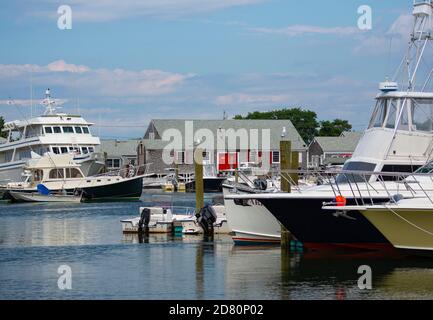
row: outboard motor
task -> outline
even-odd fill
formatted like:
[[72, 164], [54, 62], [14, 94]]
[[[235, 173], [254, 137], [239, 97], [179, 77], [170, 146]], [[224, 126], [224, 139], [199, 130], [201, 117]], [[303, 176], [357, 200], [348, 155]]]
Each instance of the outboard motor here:
[[262, 179], [256, 179], [255, 181], [254, 179], [254, 184], [255, 188], [262, 191], [266, 191], [267, 189], [267, 181]]
[[213, 226], [217, 219], [217, 215], [215, 211], [212, 206], [208, 205], [201, 209], [199, 213], [196, 214], [197, 220], [197, 221], [202, 228], [204, 232], [205, 236], [213, 236], [214, 230]]
[[140, 219], [138, 225], [138, 232], [139, 234], [144, 233], [148, 233], [149, 231], [149, 227], [148, 227], [150, 220], [151, 212], [149, 208], [144, 208], [141, 213]]

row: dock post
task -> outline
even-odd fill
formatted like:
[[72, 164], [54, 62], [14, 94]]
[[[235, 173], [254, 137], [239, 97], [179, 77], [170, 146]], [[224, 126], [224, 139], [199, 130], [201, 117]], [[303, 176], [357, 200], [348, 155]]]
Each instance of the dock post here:
[[196, 204], [196, 213], [198, 214], [200, 211], [204, 206], [204, 194], [203, 173], [203, 150], [201, 149], [196, 149], [194, 154], [195, 176], [195, 180]]
[[[299, 168], [299, 152], [293, 151], [291, 155], [291, 170], [297, 171]], [[291, 180], [297, 185], [298, 185], [299, 179], [299, 174], [297, 173], [292, 173], [291, 176]]]
[[[292, 169], [291, 160], [292, 153], [291, 150], [291, 141], [280, 141], [280, 163], [281, 187], [281, 191], [291, 193], [291, 186], [289, 182], [289, 175], [286, 171]], [[281, 224], [281, 248], [286, 249], [290, 248], [290, 243], [292, 238], [290, 232]]]

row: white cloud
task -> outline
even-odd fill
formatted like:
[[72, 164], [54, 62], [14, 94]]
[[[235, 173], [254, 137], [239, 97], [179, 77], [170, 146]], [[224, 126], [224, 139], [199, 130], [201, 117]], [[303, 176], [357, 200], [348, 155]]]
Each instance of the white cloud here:
[[220, 106], [237, 106], [241, 105], [245, 106], [264, 105], [266, 106], [283, 103], [289, 103], [293, 101], [293, 97], [289, 95], [279, 94], [264, 94], [266, 95], [239, 93], [233, 93], [226, 95], [218, 96], [216, 99], [216, 104]]
[[169, 93], [175, 90], [178, 85], [182, 84], [185, 80], [194, 76], [193, 74], [188, 74], [172, 73], [159, 70], [148, 70], [134, 71], [122, 69], [95, 69], [82, 65], [69, 64], [62, 60], [57, 60], [45, 66], [35, 65], [0, 65], [0, 83], [4, 83], [5, 87], [10, 81], [17, 81], [21, 80], [27, 85], [32, 74], [33, 81], [34, 85], [50, 87], [60, 86], [65, 88], [72, 87], [76, 90], [92, 95], [108, 96], [114, 97], [130, 95], [139, 96], [144, 96], [159, 95]]
[[[73, 19], [80, 21], [101, 22], [122, 19], [132, 17], [155, 17], [170, 18], [195, 15], [205, 13], [216, 11], [232, 7], [251, 5], [266, 1], [267, 0], [121, 0], [95, 0], [91, 1], [85, 0], [70, 0], [66, 3], [72, 8]], [[40, 11], [36, 14], [43, 15], [53, 15], [52, 11]], [[48, 4], [58, 4], [57, 0], [43, 0]]]
[[377, 32], [369, 35], [362, 39], [359, 45], [355, 47], [354, 52], [359, 54], [376, 55], [382, 55], [389, 52], [389, 46], [391, 41], [392, 45], [392, 49], [395, 50], [401, 51], [408, 42], [413, 25], [413, 15], [402, 14], [397, 18], [386, 32], [380, 33]]
[[281, 28], [250, 28], [249, 30], [259, 33], [270, 34], [282, 35], [290, 37], [294, 37], [298, 36], [307, 35], [317, 34], [322, 35], [339, 35], [344, 36], [356, 34], [361, 32], [358, 28], [354, 27], [323, 27], [307, 25], [294, 25]]

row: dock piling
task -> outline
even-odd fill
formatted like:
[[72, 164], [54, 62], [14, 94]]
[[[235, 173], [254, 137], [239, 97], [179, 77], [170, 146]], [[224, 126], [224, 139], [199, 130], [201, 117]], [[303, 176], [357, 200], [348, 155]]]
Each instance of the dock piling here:
[[199, 213], [200, 211], [204, 206], [204, 194], [203, 173], [203, 150], [201, 149], [196, 149], [194, 154], [195, 176], [195, 181], [196, 203], [196, 213]]
[[[290, 179], [289, 175], [286, 171], [292, 168], [291, 159], [292, 161], [291, 141], [280, 141], [280, 163], [281, 187], [281, 191], [290, 193], [291, 191]], [[290, 248], [290, 243], [292, 239], [290, 232], [281, 224], [281, 248], [286, 249]]]

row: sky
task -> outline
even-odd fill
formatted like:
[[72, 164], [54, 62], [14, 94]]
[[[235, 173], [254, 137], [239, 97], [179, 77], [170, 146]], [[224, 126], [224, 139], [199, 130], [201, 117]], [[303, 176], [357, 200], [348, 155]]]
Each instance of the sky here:
[[[229, 117], [254, 111], [264, 111], [286, 107], [299, 107], [316, 111], [320, 120], [348, 119], [356, 130], [363, 130], [368, 122], [379, 82], [392, 75], [404, 53], [411, 22], [412, 0], [312, 0], [308, 1], [286, 0], [69, 0], [1, 0], [0, 7], [0, 113], [6, 120], [24, 119], [44, 111], [39, 103], [43, 98], [45, 89], [50, 88], [54, 97], [61, 102], [63, 112], [80, 114], [95, 125], [93, 132], [104, 138], [117, 138], [121, 139], [142, 137], [150, 119], [221, 119], [225, 111]], [[360, 5], [369, 5], [372, 10], [372, 30], [359, 30], [358, 25]], [[72, 29], [62, 30], [58, 28], [58, 7], [67, 4], [71, 9]]]

